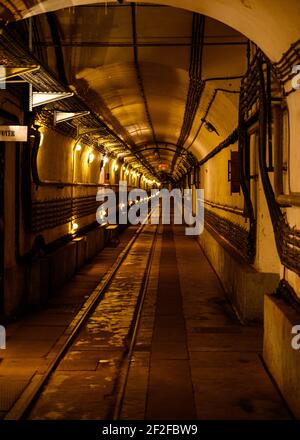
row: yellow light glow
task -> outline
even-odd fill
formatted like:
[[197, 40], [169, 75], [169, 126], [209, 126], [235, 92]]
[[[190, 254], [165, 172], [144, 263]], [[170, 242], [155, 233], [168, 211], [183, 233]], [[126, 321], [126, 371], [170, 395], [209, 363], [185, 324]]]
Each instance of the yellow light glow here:
[[76, 223], [72, 223], [72, 231], [76, 231], [78, 229], [79, 225]]
[[95, 157], [93, 153], [90, 153], [88, 157], [88, 163], [92, 163], [93, 162]]
[[77, 144], [75, 148], [75, 151], [81, 151], [82, 148], [80, 144]]
[[41, 147], [43, 143], [44, 139], [44, 133], [40, 132], [40, 138], [39, 147]]

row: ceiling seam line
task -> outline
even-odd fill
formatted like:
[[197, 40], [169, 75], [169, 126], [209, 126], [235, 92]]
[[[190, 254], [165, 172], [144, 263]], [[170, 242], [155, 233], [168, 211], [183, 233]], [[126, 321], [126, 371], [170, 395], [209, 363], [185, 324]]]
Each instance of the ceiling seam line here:
[[[127, 47], [132, 48], [133, 44], [130, 42], [121, 42], [91, 41], [87, 41], [77, 42], [72, 41], [68, 42], [64, 42], [60, 45], [63, 47]], [[137, 47], [191, 47], [191, 43], [179, 43], [147, 42], [137, 42]], [[206, 42], [208, 43], [203, 43], [203, 46], [230, 46], [247, 45], [247, 42], [214, 42], [210, 43]], [[36, 46], [43, 47], [54, 47], [57, 45], [51, 42], [43, 41], [44, 42], [32, 43]]]
[[[136, 145], [143, 151], [148, 150], [154, 150], [157, 148], [162, 151], [166, 150], [171, 151], [175, 154], [177, 147], [178, 149], [178, 144], [166, 141], [163, 141], [157, 140], [158, 147], [154, 147], [148, 148], [147, 147], [156, 143], [153, 141], [147, 141]], [[182, 161], [179, 163], [184, 162], [185, 158], [186, 160], [188, 165], [194, 165], [195, 161], [194, 157], [191, 153], [186, 151], [186, 150], [183, 146], [179, 146], [180, 151], [178, 154], [179, 157], [182, 157]], [[159, 144], [171, 145], [172, 146], [176, 148], [172, 149], [166, 147], [165, 148], [159, 147]], [[185, 162], [184, 165], [186, 165]]]
[[151, 118], [148, 104], [143, 83], [143, 81], [138, 60], [138, 50], [137, 41], [136, 18], [136, 7], [134, 3], [131, 3], [132, 26], [133, 49], [134, 51], [134, 62], [136, 71], [138, 86], [139, 84], [140, 91], [144, 105], [148, 123], [152, 132], [153, 139], [157, 145], [156, 137], [153, 125]]

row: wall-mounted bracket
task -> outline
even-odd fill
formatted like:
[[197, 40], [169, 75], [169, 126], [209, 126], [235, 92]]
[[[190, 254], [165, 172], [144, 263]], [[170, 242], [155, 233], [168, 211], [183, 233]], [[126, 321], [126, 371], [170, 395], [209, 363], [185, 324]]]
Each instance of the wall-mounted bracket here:
[[40, 65], [31, 65], [19, 66], [1, 65], [0, 68], [0, 87], [1, 89], [5, 89], [5, 85], [7, 82], [11, 82], [13, 81], [8, 81], [9, 79], [26, 74], [32, 72], [36, 71], [40, 69]]
[[54, 111], [54, 125], [64, 122], [90, 114], [90, 111], [74, 112], [70, 112]]
[[33, 108], [39, 106], [45, 105], [49, 103], [55, 102], [69, 97], [73, 96], [73, 92], [31, 92], [29, 96], [29, 109], [31, 112]]

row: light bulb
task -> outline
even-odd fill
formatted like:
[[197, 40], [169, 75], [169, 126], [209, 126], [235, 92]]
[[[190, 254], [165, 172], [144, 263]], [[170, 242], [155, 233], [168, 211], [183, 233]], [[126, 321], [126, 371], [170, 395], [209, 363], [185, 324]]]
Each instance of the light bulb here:
[[44, 133], [40, 132], [40, 138], [39, 147], [41, 147], [43, 143], [44, 137]]

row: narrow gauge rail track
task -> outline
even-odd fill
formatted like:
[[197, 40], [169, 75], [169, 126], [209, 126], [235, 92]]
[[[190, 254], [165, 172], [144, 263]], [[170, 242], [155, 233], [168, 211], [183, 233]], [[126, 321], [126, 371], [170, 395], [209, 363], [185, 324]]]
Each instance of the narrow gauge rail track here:
[[[113, 281], [122, 267], [126, 262], [127, 257], [135, 244], [147, 226], [146, 219], [138, 229], [126, 247], [119, 255], [111, 268], [91, 294], [80, 310], [55, 345], [58, 349], [50, 353], [51, 359], [45, 371], [37, 372], [33, 377], [31, 381], [5, 417], [6, 420], [17, 420], [29, 418], [28, 417], [43, 392], [47, 387], [52, 376], [54, 374], [78, 336], [95, 310], [101, 303]], [[136, 303], [134, 306], [133, 317], [128, 333], [125, 351], [119, 371], [119, 376], [116, 381], [113, 417], [115, 420], [119, 417], [122, 407], [131, 358], [133, 352], [137, 330], [138, 328], [145, 295], [147, 288], [157, 237], [158, 225], [153, 225], [152, 239]], [[147, 218], [149, 219], [151, 212]]]

